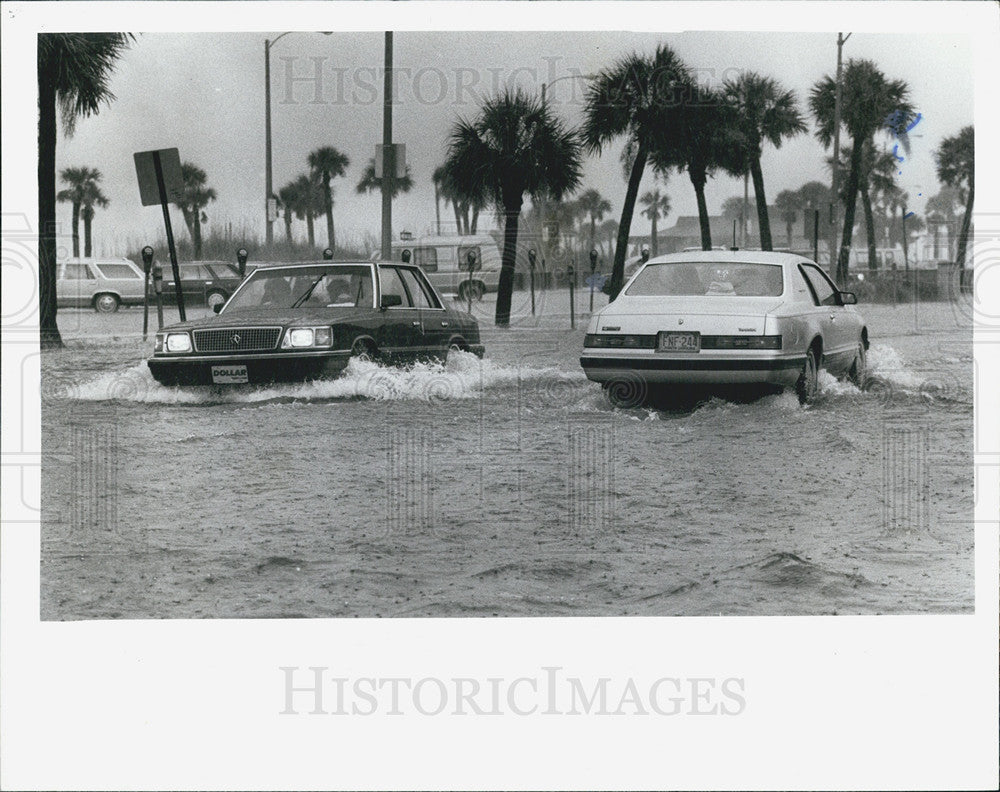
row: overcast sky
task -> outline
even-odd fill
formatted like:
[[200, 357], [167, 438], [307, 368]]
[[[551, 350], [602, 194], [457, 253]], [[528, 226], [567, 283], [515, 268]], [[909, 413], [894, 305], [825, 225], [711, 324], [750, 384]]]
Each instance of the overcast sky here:
[[[118, 65], [110, 86], [118, 99], [97, 116], [79, 121], [74, 137], [59, 142], [57, 167], [94, 166], [104, 174], [104, 190], [112, 204], [95, 218], [95, 236], [101, 255], [124, 255], [131, 243], [162, 234], [162, 214], [154, 207], [140, 207], [132, 155], [135, 151], [171, 147], [204, 169], [219, 199], [207, 208], [210, 230], [224, 230], [227, 225], [264, 238], [264, 41], [282, 32], [271, 33], [142, 33]], [[836, 65], [836, 33], [691, 32], [662, 34], [594, 32], [434, 33], [409, 31], [395, 34], [395, 68], [400, 69], [394, 119], [394, 139], [405, 144], [415, 187], [394, 203], [394, 231], [427, 232], [435, 221], [431, 171], [444, 160], [448, 133], [458, 116], [474, 116], [481, 97], [512, 81], [537, 94], [542, 83], [574, 73], [594, 73], [631, 51], [650, 53], [661, 41], [670, 45], [706, 81], [715, 84], [744, 68], [772, 76], [796, 93], [804, 113], [809, 88]], [[383, 34], [367, 32], [322, 34], [297, 31], [281, 39], [272, 50], [273, 171], [276, 190], [306, 170], [306, 155], [318, 146], [332, 145], [351, 157], [347, 176], [335, 181], [335, 218], [342, 241], [379, 233], [379, 196], [357, 196], [355, 186], [381, 135]], [[904, 78], [923, 120], [913, 131], [913, 151], [900, 166], [899, 185], [910, 193], [915, 211], [938, 189], [932, 155], [940, 140], [973, 122], [972, 54], [964, 35], [854, 33], [844, 48], [845, 58], [871, 58], [889, 78]], [[779, 151], [766, 146], [762, 164], [768, 198], [813, 179], [829, 180], [810, 120], [810, 133], [788, 141]], [[625, 188], [617, 146], [587, 160], [583, 187], [597, 188], [620, 214]], [[572, 126], [581, 120], [583, 83], [570, 78], [553, 87], [549, 94], [556, 111]], [[665, 185], [673, 206], [665, 225], [672, 225], [679, 214], [695, 214], [694, 194], [686, 175], [674, 174]], [[742, 182], [720, 175], [708, 184], [709, 211], [717, 213], [725, 197], [742, 193]], [[288, 77], [313, 77], [318, 67], [322, 81], [288, 82]], [[70, 208], [62, 204], [58, 217], [69, 225]], [[325, 225], [317, 224], [317, 242], [325, 245]], [[643, 229], [648, 221], [637, 215], [632, 231]], [[304, 224], [296, 223], [296, 235], [304, 239]], [[652, 186], [652, 174], [647, 172], [642, 189]], [[285, 232], [280, 221], [275, 226], [276, 238]]]

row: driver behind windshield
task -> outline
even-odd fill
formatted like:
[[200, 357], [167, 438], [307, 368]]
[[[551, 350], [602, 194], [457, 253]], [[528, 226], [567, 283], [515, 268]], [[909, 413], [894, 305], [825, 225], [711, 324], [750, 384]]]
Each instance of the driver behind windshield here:
[[329, 299], [329, 305], [333, 306], [354, 305], [354, 300], [348, 279], [341, 277], [330, 278], [327, 284], [327, 292]]

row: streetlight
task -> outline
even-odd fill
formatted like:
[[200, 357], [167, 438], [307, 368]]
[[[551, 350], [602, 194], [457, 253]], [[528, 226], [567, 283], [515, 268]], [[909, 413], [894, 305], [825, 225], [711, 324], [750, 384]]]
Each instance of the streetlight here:
[[[265, 149], [266, 171], [265, 200], [266, 238], [267, 245], [271, 245], [273, 241], [273, 225], [274, 219], [271, 212], [271, 202], [273, 198], [272, 153], [270, 73], [270, 50], [280, 39], [296, 31], [286, 31], [275, 38], [264, 42], [265, 56]], [[322, 35], [331, 35], [331, 32], [322, 31]]]

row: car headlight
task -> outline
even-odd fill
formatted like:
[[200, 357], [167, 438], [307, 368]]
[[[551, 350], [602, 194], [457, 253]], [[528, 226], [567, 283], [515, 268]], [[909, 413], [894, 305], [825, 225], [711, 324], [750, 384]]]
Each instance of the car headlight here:
[[165, 346], [167, 352], [174, 353], [183, 353], [190, 352], [192, 348], [191, 338], [189, 334], [185, 333], [169, 333], [166, 335]]
[[154, 348], [154, 353], [162, 353], [164, 350], [164, 341], [165, 337], [163, 333], [158, 333], [155, 335]]
[[332, 328], [327, 326], [319, 327], [296, 327], [286, 330], [281, 346], [286, 349], [291, 348], [317, 348], [330, 347], [332, 343]]

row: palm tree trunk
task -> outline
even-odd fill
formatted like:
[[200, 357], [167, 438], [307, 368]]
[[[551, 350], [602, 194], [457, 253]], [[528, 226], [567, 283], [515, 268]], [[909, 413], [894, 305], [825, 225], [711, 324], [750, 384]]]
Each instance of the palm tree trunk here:
[[284, 222], [286, 230], [286, 238], [288, 243], [291, 244], [292, 242], [292, 220], [291, 213], [286, 209], [284, 216]]
[[763, 179], [759, 156], [754, 156], [751, 161], [751, 175], [753, 183], [758, 216], [760, 242], [762, 251], [771, 251], [773, 246]]
[[39, 317], [40, 345], [41, 349], [62, 348], [62, 343], [56, 320], [56, 165], [56, 90], [51, 68], [40, 55], [38, 63], [39, 115], [38, 142], [38, 248], [39, 270]]
[[462, 236], [463, 232], [461, 209], [457, 201], [453, 201], [452, 205], [455, 216], [456, 222], [456, 233]]
[[519, 217], [523, 200], [519, 197], [505, 204], [504, 244], [498, 288], [495, 322], [496, 326], [501, 327], [509, 326], [514, 273], [515, 268]]
[[306, 218], [307, 222], [308, 242], [310, 247], [315, 247], [315, 238], [314, 219], [312, 213], [307, 211]]
[[956, 258], [956, 265], [960, 272], [960, 283], [963, 287], [966, 279], [965, 266], [965, 262], [968, 238], [971, 226], [971, 221], [974, 198], [974, 173], [970, 173], [968, 193], [960, 233], [957, 242], [958, 244]]
[[473, 207], [472, 213], [471, 228], [470, 230], [473, 235], [477, 233], [478, 219], [480, 211], [478, 207]]
[[791, 251], [792, 245], [792, 241], [794, 218], [791, 220], [786, 219], [786, 230], [787, 246]]
[[81, 205], [79, 201], [74, 200], [72, 203], [72, 233], [73, 255], [75, 258], [80, 256], [80, 238], [79, 227], [80, 221]]
[[436, 233], [439, 237], [441, 234], [441, 225], [440, 202], [439, 188], [436, 181], [434, 184], [435, 205], [436, 215]]
[[908, 261], [908, 243], [905, 220], [906, 214], [906, 205], [904, 204], [899, 207], [902, 244], [904, 259], [904, 267], [907, 272], [909, 270]]
[[592, 251], [595, 247], [596, 223], [596, 217], [591, 213], [590, 234], [590, 248]]
[[651, 219], [651, 235], [650, 254], [654, 257], [658, 255], [657, 238], [657, 227], [658, 211], [656, 206], [654, 208]]
[[851, 162], [844, 203], [845, 207], [841, 245], [838, 257], [836, 276], [836, 281], [841, 288], [847, 280], [849, 269], [849, 263], [856, 209], [856, 203], [864, 142], [857, 140], [853, 140]]
[[324, 191], [324, 206], [326, 217], [328, 245], [331, 250], [335, 250], [335, 235], [332, 208], [332, 192], [327, 182]]
[[624, 270], [624, 263], [627, 253], [629, 235], [638, 191], [647, 159], [648, 153], [646, 143], [640, 141], [630, 174], [617, 236], [617, 242], [609, 289], [610, 300], [614, 300], [623, 286]]
[[874, 218], [871, 204], [870, 195], [867, 182], [863, 182], [859, 187], [862, 200], [866, 231], [866, 237], [868, 253], [868, 266], [870, 270], [877, 269], [878, 265], [876, 254], [876, 238], [874, 226]]
[[704, 190], [707, 179], [703, 169], [692, 169], [690, 165], [688, 169], [690, 179], [695, 190], [698, 210], [702, 249], [707, 251], [712, 249], [712, 245], [709, 218]]
[[197, 260], [201, 260], [202, 254], [202, 239], [201, 230], [200, 211], [196, 210], [194, 214], [194, 231], [193, 236], [194, 258]]
[[85, 257], [92, 257], [92, 230], [93, 210], [83, 213], [84, 231], [84, 253]]

